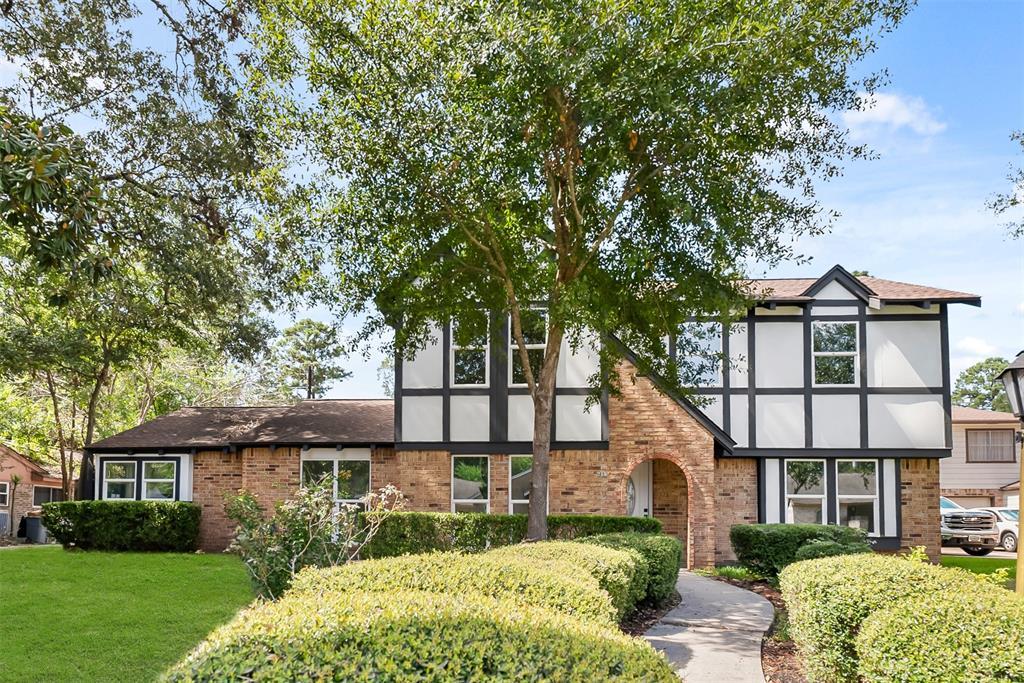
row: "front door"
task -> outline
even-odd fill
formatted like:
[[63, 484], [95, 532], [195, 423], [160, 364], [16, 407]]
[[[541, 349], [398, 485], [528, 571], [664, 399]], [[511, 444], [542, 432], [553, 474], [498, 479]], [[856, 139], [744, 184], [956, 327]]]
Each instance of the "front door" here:
[[652, 461], [648, 460], [639, 464], [630, 476], [627, 486], [627, 515], [639, 517], [650, 517], [652, 504]]

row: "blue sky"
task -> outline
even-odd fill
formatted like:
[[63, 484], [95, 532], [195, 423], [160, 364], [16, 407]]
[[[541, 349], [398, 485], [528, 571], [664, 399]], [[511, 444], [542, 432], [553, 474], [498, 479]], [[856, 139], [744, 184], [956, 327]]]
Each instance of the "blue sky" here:
[[[843, 214], [829, 235], [802, 240], [799, 250], [813, 258], [811, 265], [790, 265], [768, 272], [755, 270], [752, 275], [817, 277], [836, 263], [882, 277], [980, 294], [983, 307], [952, 306], [950, 315], [951, 365], [954, 375], [972, 363], [994, 354], [1011, 357], [1024, 348], [1024, 240], [1010, 241], [998, 220], [984, 206], [991, 194], [1010, 189], [1005, 178], [1011, 163], [1024, 164], [1024, 158], [1008, 137], [1024, 123], [1024, 2], [923, 0], [895, 32], [881, 38], [879, 50], [860, 67], [864, 73], [886, 68], [891, 76], [870, 113], [845, 117], [854, 137], [870, 144], [881, 158], [849, 164], [845, 176], [819, 188], [822, 204]], [[350, 359], [353, 376], [335, 387], [332, 397], [382, 396], [377, 374], [379, 355]]]

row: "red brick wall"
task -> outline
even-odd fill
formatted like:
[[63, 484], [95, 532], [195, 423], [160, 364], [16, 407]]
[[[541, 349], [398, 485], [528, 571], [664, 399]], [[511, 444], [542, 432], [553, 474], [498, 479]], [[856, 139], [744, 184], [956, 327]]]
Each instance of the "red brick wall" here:
[[716, 563], [732, 562], [736, 559], [731, 546], [729, 535], [731, 527], [736, 524], [758, 523], [758, 492], [757, 463], [756, 459], [736, 458], [720, 458], [716, 463], [717, 506], [718, 522], [716, 533]]
[[940, 526], [941, 516], [939, 504], [940, 493], [939, 480], [939, 461], [931, 459], [902, 459], [900, 463], [900, 474], [902, 522], [901, 549], [908, 550], [916, 546], [924, 546], [929, 557], [934, 563], [940, 560], [941, 537]]
[[222, 551], [231, 543], [234, 525], [225, 515], [225, 497], [242, 489], [242, 466], [243, 452], [225, 453], [220, 450], [198, 451], [193, 460], [193, 502], [201, 507], [199, 546], [206, 551]]
[[667, 460], [660, 459], [654, 461], [652, 465], [653, 488], [652, 516], [662, 522], [664, 532], [679, 537], [685, 544], [687, 536], [687, 485], [685, 475], [679, 467]]
[[390, 483], [396, 486], [406, 497], [406, 510], [423, 511], [440, 511], [447, 512], [451, 510], [450, 491], [451, 461], [447, 451], [395, 451], [391, 449], [379, 449], [371, 457], [371, 470], [372, 488], [378, 489]]

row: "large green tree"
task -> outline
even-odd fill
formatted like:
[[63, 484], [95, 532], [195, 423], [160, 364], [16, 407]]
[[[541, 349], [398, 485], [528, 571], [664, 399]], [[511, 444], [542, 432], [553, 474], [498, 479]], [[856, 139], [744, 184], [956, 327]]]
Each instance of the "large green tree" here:
[[[469, 320], [478, 306], [509, 315], [515, 358], [534, 402], [533, 469], [529, 514], [530, 538], [547, 536], [545, 509], [555, 374], [563, 342], [578, 346], [592, 332], [615, 335], [639, 355], [642, 372], [656, 370], [674, 380], [693, 374], [671, 362], [664, 340], [690, 318], [723, 319], [749, 302], [740, 279], [748, 265], [769, 266], [796, 256], [795, 237], [823, 231], [831, 218], [814, 199], [814, 180], [839, 174], [839, 162], [864, 151], [850, 146], [831, 114], [862, 106], [879, 80], [855, 77], [851, 69], [907, 12], [906, 0], [639, 0], [525, 0], [513, 3], [472, 0], [257, 0], [260, 22], [251, 77], [269, 139], [290, 146], [305, 168], [282, 177], [295, 185], [293, 212], [268, 221], [268, 242], [289, 253], [302, 284], [330, 299], [353, 303], [338, 310], [367, 314], [363, 338], [378, 339], [389, 325], [397, 328], [393, 343], [402, 355], [424, 343], [431, 321]], [[620, 347], [603, 344], [602, 367], [592, 383], [616, 385]], [[540, 338], [545, 352], [528, 354], [526, 337]], [[526, 311], [537, 304], [549, 312], [539, 320]]]
[[995, 411], [1010, 412], [1010, 407], [1003, 384], [997, 377], [1009, 363], [1005, 358], [991, 357], [974, 364], [961, 372], [957, 377], [952, 394], [952, 400], [957, 405]]
[[283, 395], [300, 395], [306, 398], [322, 398], [334, 383], [352, 375], [339, 364], [345, 353], [337, 329], [323, 322], [305, 318], [284, 329], [274, 346], [271, 356], [272, 370]]

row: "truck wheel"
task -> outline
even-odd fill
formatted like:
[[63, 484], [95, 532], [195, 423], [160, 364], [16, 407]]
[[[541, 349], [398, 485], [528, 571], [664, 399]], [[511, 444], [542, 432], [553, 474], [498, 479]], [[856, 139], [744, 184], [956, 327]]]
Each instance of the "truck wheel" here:
[[968, 554], [974, 556], [985, 556], [991, 553], [993, 549], [984, 547], [976, 546], [962, 546], [962, 549]]
[[1015, 552], [1017, 549], [1017, 536], [1011, 532], [1006, 532], [1002, 537], [1001, 542], [1002, 548], [1008, 552]]

